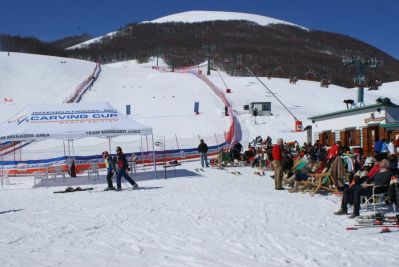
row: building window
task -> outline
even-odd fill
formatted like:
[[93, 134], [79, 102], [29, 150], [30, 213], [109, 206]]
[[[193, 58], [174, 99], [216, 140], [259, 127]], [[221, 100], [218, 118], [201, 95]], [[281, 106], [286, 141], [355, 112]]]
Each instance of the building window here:
[[345, 131], [345, 144], [349, 146], [353, 146], [356, 145], [355, 142], [355, 130], [347, 130], [349, 131]]

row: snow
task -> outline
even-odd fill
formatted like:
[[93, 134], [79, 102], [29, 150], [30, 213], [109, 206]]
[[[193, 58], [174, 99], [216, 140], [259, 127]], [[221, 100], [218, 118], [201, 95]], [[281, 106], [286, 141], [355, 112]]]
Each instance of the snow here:
[[102, 40], [101, 39], [105, 37], [111, 37], [113, 36], [118, 32], [116, 31], [108, 33], [106, 35], [93, 38], [78, 44], [67, 48], [68, 49], [76, 49], [83, 48], [92, 44], [97, 43], [101, 43]]
[[[163, 73], [151, 68], [157, 63], [154, 58], [147, 63], [139, 64], [135, 61], [129, 61], [103, 65], [101, 73], [92, 90], [83, 97], [82, 102], [108, 102], [124, 114], [127, 103], [133, 108], [131, 118], [141, 123], [152, 127], [157, 138], [167, 139], [166, 146], [171, 149], [196, 147], [200, 136], [210, 144], [220, 143], [229, 125], [229, 119], [223, 115], [224, 111], [222, 103], [201, 80], [189, 73]], [[61, 102], [74, 91], [75, 87], [89, 75], [94, 68], [94, 63], [78, 60], [13, 53], [8, 57], [6, 53], [0, 53], [3, 60], [0, 61], [0, 84], [5, 90], [1, 91], [0, 99], [12, 97], [16, 104], [6, 104], [0, 101], [0, 106], [6, 107], [0, 115], [0, 122], [5, 121], [30, 103]], [[294, 133], [294, 118], [252, 77], [231, 77], [221, 71], [222, 76], [233, 93], [228, 94], [243, 131], [243, 144], [245, 145], [259, 135], [265, 137], [269, 134], [275, 141], [279, 136], [288, 141], [296, 140], [300, 142], [306, 141], [305, 133]], [[321, 88], [318, 82], [300, 80], [296, 85], [289, 84], [287, 79], [274, 78], [270, 80], [262, 78], [263, 82], [275, 93], [305, 126], [311, 123], [307, 117], [345, 109], [344, 99], [356, 99], [356, 89], [349, 89], [333, 85], [328, 88]], [[64, 144], [56, 139], [43, 142], [39, 142], [26, 147], [17, 159], [31, 159], [56, 157], [64, 155]], [[80, 155], [93, 155], [109, 148], [108, 140], [93, 138], [75, 141], [75, 152]], [[390, 97], [393, 103], [399, 103], [399, 82], [385, 83], [378, 91], [365, 91], [365, 104], [375, 103], [375, 99], [381, 96]], [[273, 117], [253, 117], [243, 110], [243, 105], [255, 101], [271, 101]], [[130, 137], [120, 137], [113, 140], [112, 145], [120, 145], [127, 148], [129, 152], [137, 150], [141, 141]], [[209, 78], [222, 89], [226, 88], [216, 71], [212, 71]], [[200, 102], [201, 115], [194, 115], [193, 108], [196, 101]], [[159, 59], [159, 66], [166, 66], [163, 61]], [[59, 63], [64, 60], [68, 63]]]
[[[24, 108], [27, 104], [40, 104], [48, 102], [55, 102], [62, 103], [75, 89], [82, 81], [88, 77], [95, 67], [95, 63], [91, 62], [67, 58], [56, 57], [36, 55], [20, 53], [10, 53], [10, 57], [6, 52], [0, 52], [0, 123], [8, 119]], [[13, 103], [5, 102], [3, 98], [13, 98]]]
[[147, 180], [138, 182], [143, 189], [138, 191], [100, 192], [105, 186], [105, 178], [101, 177], [102, 184], [91, 184], [83, 177], [87, 187], [95, 187], [94, 193], [80, 192], [54, 195], [52, 191], [63, 190], [65, 186], [32, 189], [32, 178], [11, 178], [11, 184], [0, 195], [0, 226], [2, 233], [0, 240], [0, 266], [6, 266], [199, 266], [341, 266], [396, 266], [399, 259], [397, 233], [378, 234], [378, 228], [346, 232], [346, 227], [355, 222], [342, 216], [331, 215], [338, 208], [337, 197], [303, 194], [291, 194], [286, 191], [274, 191], [274, 181], [267, 176], [254, 175], [252, 168], [239, 168], [241, 176], [233, 175], [224, 170], [208, 169], [204, 172], [196, 173], [193, 169], [198, 167], [198, 161], [182, 164], [177, 171], [178, 178], [174, 178], [173, 170], [168, 175], [169, 179]]
[[304, 27], [297, 25], [293, 23], [277, 19], [265, 16], [253, 14], [237, 12], [213, 11], [189, 11], [166, 16], [150, 21], [152, 23], [159, 23], [176, 22], [191, 23], [222, 20], [222, 21], [237, 20], [242, 20], [249, 21], [253, 22], [262, 26], [267, 26], [271, 24], [284, 24], [288, 25], [295, 26], [305, 29]]
[[[340, 207], [338, 197], [275, 191], [269, 171], [262, 177], [254, 174], [254, 169], [247, 167], [225, 170], [210, 169], [197, 173], [194, 169], [199, 167], [198, 161], [184, 163], [175, 171], [170, 169], [167, 179], [152, 180], [152, 173], [139, 174], [136, 178], [143, 189], [138, 191], [101, 192], [106, 185], [103, 172], [96, 184], [88, 180], [85, 172], [78, 180], [67, 178], [72, 186], [94, 187], [94, 192], [81, 192], [53, 195], [53, 191], [66, 189], [62, 182], [45, 187], [33, 187], [33, 177], [10, 177], [10, 184], [5, 184], [0, 193], [0, 266], [227, 266], [396, 266], [399, 259], [397, 238], [399, 233], [379, 234], [376, 228], [347, 232], [346, 227], [354, 224], [353, 220], [331, 214]], [[102, 71], [92, 90], [83, 97], [83, 102], [107, 101], [124, 113], [125, 104], [132, 104], [132, 118], [155, 129], [158, 135], [172, 138], [176, 135], [190, 139], [196, 145], [200, 136], [210, 136], [227, 130], [229, 122], [223, 114], [222, 103], [201, 80], [188, 73], [162, 73], [152, 69], [154, 61], [144, 64], [128, 61], [103, 66]], [[77, 60], [12, 53], [10, 57], [0, 52], [0, 98], [13, 98], [16, 104], [6, 104], [0, 100], [0, 121], [4, 121], [25, 105], [31, 103], [61, 103], [94, 69], [95, 63]], [[228, 94], [244, 132], [243, 145], [257, 135], [304, 141], [305, 134], [293, 132], [294, 120], [288, 113], [253, 77], [232, 77], [221, 73], [232, 93]], [[342, 99], [356, 99], [356, 90], [333, 86], [321, 88], [319, 83], [301, 80], [295, 85], [290, 85], [286, 79], [262, 78], [263, 82], [278, 96], [305, 125], [309, 124], [307, 117], [346, 108]], [[399, 82], [385, 83], [378, 91], [365, 91], [365, 104], [372, 104], [380, 96], [391, 98], [392, 102], [399, 103]], [[242, 109], [244, 104], [262, 100], [271, 101], [273, 116], [254, 119]], [[76, 142], [76, 153], [92, 155], [108, 148], [108, 142], [96, 139], [83, 139]], [[31, 150], [40, 158], [47, 158], [56, 145], [62, 151], [57, 139], [31, 145], [23, 150]], [[224, 85], [218, 74], [212, 70], [211, 80], [224, 90]], [[200, 101], [201, 116], [193, 115], [193, 101]], [[242, 175], [230, 174], [235, 170], [241, 171]], [[121, 139], [121, 143], [134, 141]], [[158, 177], [164, 177], [164, 173], [160, 171]], [[112, 142], [112, 148], [117, 144], [117, 140]]]
[[[155, 133], [162, 136], [173, 137], [177, 135], [184, 138], [213, 135], [214, 133], [221, 134], [228, 129], [229, 121], [222, 112], [224, 108], [223, 104], [202, 81], [192, 75], [177, 73], [162, 73], [151, 68], [156, 63], [152, 61], [146, 64], [139, 64], [135, 61], [128, 61], [103, 66], [101, 75], [93, 89], [83, 98], [82, 102], [97, 102], [106, 100], [124, 113], [126, 104], [132, 104], [132, 118], [146, 125], [153, 127]], [[194, 102], [199, 102], [201, 115], [194, 115]], [[185, 127], [176, 127], [183, 124]]]
[[[296, 140], [302, 143], [306, 141], [306, 134], [293, 132], [295, 120], [269, 92], [253, 77], [232, 77], [222, 72], [220, 72], [227, 85], [233, 92], [227, 95], [231, 100], [242, 127], [244, 143], [253, 140], [256, 136], [260, 135], [265, 138], [268, 134], [274, 140], [281, 136], [288, 141], [292, 141]], [[344, 99], [353, 99], [357, 100], [357, 88], [349, 89], [334, 85], [330, 85], [329, 88], [321, 88], [319, 82], [300, 80], [294, 85], [289, 83], [287, 79], [273, 78], [269, 80], [266, 78], [261, 78], [262, 82], [282, 101], [299, 120], [303, 121], [304, 127], [311, 124], [309, 117], [322, 114], [346, 109], [346, 105], [343, 102]], [[379, 97], [389, 97], [393, 103], [399, 104], [399, 82], [385, 83], [378, 91], [371, 91], [365, 90], [365, 104], [375, 104], [375, 100]], [[257, 117], [256, 120], [246, 112], [243, 111], [243, 105], [260, 101], [271, 102], [272, 112], [273, 116], [269, 117]], [[221, 88], [226, 88], [217, 72], [213, 72], [210, 78], [213, 82]]]

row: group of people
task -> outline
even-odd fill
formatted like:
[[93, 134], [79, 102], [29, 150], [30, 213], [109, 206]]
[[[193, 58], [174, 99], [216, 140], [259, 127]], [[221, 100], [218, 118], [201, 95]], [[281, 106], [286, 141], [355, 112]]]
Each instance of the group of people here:
[[377, 140], [374, 145], [374, 151], [376, 154], [385, 153], [392, 154], [396, 154], [397, 152], [397, 148], [399, 145], [399, 139], [395, 141], [392, 139], [388, 139], [382, 138], [384, 139]]
[[[116, 156], [114, 157], [111, 156], [108, 151], [104, 151], [102, 154], [107, 171], [106, 177], [108, 186], [103, 190], [108, 191], [113, 190], [117, 191], [121, 191], [122, 189], [121, 181], [122, 177], [126, 179], [132, 186], [133, 190], [139, 189], [138, 185], [128, 174], [129, 170], [129, 166], [125, 155], [122, 150], [122, 148], [118, 146], [116, 149]], [[113, 184], [112, 178], [116, 172], [116, 189]]]
[[[339, 215], [348, 214], [348, 205], [353, 204], [353, 211], [349, 218], [359, 217], [360, 204], [362, 196], [371, 196], [373, 187], [377, 186], [375, 193], [387, 191], [392, 177], [398, 173], [398, 159], [395, 152], [398, 145], [392, 140], [381, 139], [375, 143], [375, 156], [364, 159], [362, 148], [352, 149], [338, 141], [330, 147], [323, 145], [317, 140], [313, 145], [304, 143], [301, 147], [298, 142], [285, 143], [282, 138], [278, 138], [274, 146], [270, 137], [263, 139], [258, 135], [248, 146], [246, 150], [242, 152], [242, 145], [237, 142], [230, 147], [220, 151], [216, 161], [220, 164], [227, 160], [227, 165], [239, 161], [248, 166], [262, 170], [256, 173], [264, 175], [266, 169], [274, 170], [274, 180], [275, 190], [284, 190], [284, 184], [290, 192], [299, 192], [298, 187], [301, 181], [306, 181], [313, 174], [330, 172], [334, 182], [334, 186], [342, 192], [341, 209], [334, 214]], [[302, 162], [301, 168], [294, 169], [294, 163]]]
[[[298, 142], [285, 143], [282, 138], [278, 138], [274, 146], [270, 137], [263, 139], [258, 135], [248, 146], [248, 150], [243, 151], [243, 147], [238, 141], [218, 153], [217, 165], [226, 164], [235, 164], [239, 162], [261, 169], [264, 176], [264, 170], [269, 169], [274, 170], [274, 180], [275, 190], [285, 190], [283, 183], [290, 186], [289, 192], [297, 192], [299, 182], [308, 179], [312, 173], [325, 173], [329, 168], [331, 173], [335, 170], [335, 182], [339, 177], [342, 182], [333, 184], [343, 192], [340, 209], [333, 214], [340, 215], [348, 215], [348, 205], [353, 205], [353, 211], [349, 218], [359, 217], [360, 204], [362, 196], [371, 196], [374, 186], [376, 193], [386, 192], [390, 184], [391, 177], [398, 173], [398, 159], [396, 155], [396, 144], [391, 140], [387, 141], [383, 139], [375, 142], [375, 156], [362, 159], [362, 150], [352, 151], [348, 146], [344, 146], [338, 141], [328, 149], [317, 140], [313, 145], [304, 143], [301, 147]], [[136, 182], [128, 175], [129, 167], [127, 160], [120, 147], [116, 147], [116, 157], [112, 157], [106, 150], [102, 153], [107, 171], [107, 180], [108, 186], [104, 190], [121, 190], [121, 178], [124, 177], [132, 186], [134, 190], [139, 188]], [[201, 160], [201, 164], [203, 168], [209, 167], [207, 155], [209, 148], [202, 138], [198, 147]], [[297, 162], [302, 159], [303, 166], [299, 169], [293, 171], [294, 162]], [[116, 189], [113, 185], [112, 177], [116, 172]], [[350, 178], [344, 182], [344, 176]]]

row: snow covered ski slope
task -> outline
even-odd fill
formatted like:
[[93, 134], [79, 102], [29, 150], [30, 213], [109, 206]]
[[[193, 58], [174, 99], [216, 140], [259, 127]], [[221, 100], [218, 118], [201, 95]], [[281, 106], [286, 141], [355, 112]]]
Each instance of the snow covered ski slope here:
[[183, 267], [190, 266], [240, 267], [244, 266], [261, 267], [299, 266], [304, 267], [378, 266], [395, 267], [399, 261], [398, 250], [398, 233], [380, 234], [377, 228], [350, 232], [345, 229], [354, 221], [331, 214], [338, 206], [338, 198], [318, 195], [311, 197], [307, 194], [291, 194], [286, 191], [274, 191], [274, 181], [267, 176], [254, 175], [251, 168], [239, 168], [241, 175], [234, 175], [225, 170], [207, 169], [199, 174], [193, 170], [201, 165], [198, 161], [179, 166], [176, 175], [171, 171], [168, 175], [169, 179], [137, 181], [142, 189], [137, 191], [107, 192], [102, 191], [106, 184], [104, 175], [100, 177], [101, 184], [94, 184], [81, 176], [82, 187], [94, 187], [94, 191], [63, 194], [52, 194], [63, 189], [67, 186], [37, 188], [32, 190], [32, 178], [11, 178], [11, 184], [0, 192], [0, 266], [8, 267], [15, 266], [58, 266], [79, 267], [94, 266], [121, 267], [164, 266]]
[[[62, 103], [75, 89], [83, 80], [85, 80], [95, 67], [95, 63], [91, 62], [67, 58], [54, 57], [19, 53], [12, 53], [0, 52], [0, 122], [5, 121], [29, 104], [36, 104], [53, 102], [54, 103]], [[11, 99], [14, 101], [3, 101], [6, 99]]]
[[[290, 194], [286, 191], [276, 191], [267, 171], [265, 176], [255, 175], [252, 168], [232, 168], [228, 170], [209, 169], [195, 171], [201, 165], [197, 162], [184, 162], [181, 166], [167, 172], [168, 179], [152, 180], [153, 175], [144, 172], [135, 176], [141, 188], [137, 191], [103, 192], [106, 182], [103, 172], [97, 181], [89, 180], [85, 172], [77, 179], [49, 183], [44, 187], [33, 186], [34, 177], [10, 177], [8, 183], [5, 179], [0, 192], [0, 266], [177, 266], [252, 266], [329, 266], [395, 266], [399, 263], [397, 233], [381, 234], [373, 228], [349, 232], [346, 227], [353, 224], [353, 220], [332, 215], [339, 205], [338, 197], [303, 194]], [[197, 145], [198, 136], [207, 136], [227, 130], [230, 122], [224, 115], [223, 104], [202, 80], [189, 73], [162, 73], [151, 68], [154, 62], [146, 64], [129, 61], [103, 66], [101, 75], [91, 90], [83, 96], [82, 102], [108, 101], [123, 112], [126, 104], [132, 105], [133, 118], [154, 128], [161, 135], [169, 137], [179, 136], [187, 138]], [[7, 55], [1, 52], [1, 97], [14, 100], [16, 104], [2, 103], [0, 116], [4, 120], [13, 112], [8, 108], [29, 103], [62, 102], [94, 68], [94, 63], [55, 58], [16, 54]], [[303, 133], [293, 133], [294, 120], [253, 77], [231, 77], [221, 73], [232, 93], [228, 95], [243, 130], [244, 144], [257, 135], [303, 141]], [[357, 91], [336, 86], [321, 88], [319, 83], [303, 81], [291, 86], [286, 79], [262, 79], [306, 126], [308, 116], [344, 108], [343, 99], [355, 98]], [[399, 103], [399, 82], [386, 84], [378, 91], [366, 92], [366, 103], [372, 104], [378, 96], [390, 97], [394, 103]], [[273, 116], [253, 118], [242, 107], [252, 101], [271, 101]], [[22, 156], [30, 151], [41, 158], [46, 158], [59, 148], [61, 154], [63, 147], [53, 141], [39, 142], [24, 149]], [[76, 142], [76, 151], [92, 155], [108, 148], [108, 141], [87, 139]], [[67, 186], [91, 188], [95, 190], [53, 195]], [[224, 90], [224, 85], [217, 73], [213, 71], [210, 80]], [[193, 115], [193, 104], [196, 100], [200, 102], [200, 115]], [[112, 147], [119, 143], [132, 142], [132, 140], [113, 140]], [[53, 75], [58, 75], [63, 83], [57, 87], [58, 81]], [[70, 70], [64, 69], [69, 64], [75, 66]], [[158, 173], [158, 177], [164, 177], [164, 171]]]
[[[270, 135], [275, 141], [277, 137], [282, 137], [289, 141], [296, 140], [302, 142], [306, 141], [306, 135], [302, 133], [294, 133], [294, 119], [281, 105], [255, 78], [249, 77], [231, 77], [221, 72], [223, 78], [233, 93], [227, 95], [231, 101], [243, 128], [244, 140], [248, 141], [254, 139], [257, 135], [265, 136]], [[320, 83], [312, 81], [300, 80], [295, 84], [289, 84], [288, 79], [274, 78], [269, 80], [266, 78], [261, 78], [264, 83], [271, 89], [274, 94], [280, 98], [283, 102], [299, 120], [303, 121], [304, 127], [312, 123], [307, 118], [311, 116], [347, 109], [343, 101], [344, 99], [357, 99], [357, 88], [349, 89], [334, 85], [330, 85], [328, 89], [320, 87]], [[380, 97], [389, 97], [393, 103], [399, 104], [399, 82], [386, 83], [377, 91], [365, 91], [365, 104], [374, 104], [376, 99]], [[257, 117], [256, 119], [243, 110], [243, 105], [260, 101], [271, 102], [273, 116], [269, 117]], [[222, 88], [226, 86], [215, 71], [210, 78], [215, 84]]]

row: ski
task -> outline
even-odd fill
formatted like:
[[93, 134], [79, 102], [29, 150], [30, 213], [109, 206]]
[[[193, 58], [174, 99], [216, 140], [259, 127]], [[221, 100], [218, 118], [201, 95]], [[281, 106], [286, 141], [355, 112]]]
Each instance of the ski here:
[[396, 223], [399, 221], [395, 218], [386, 218], [382, 219], [360, 219], [355, 221], [359, 224], [366, 224], [364, 225], [371, 224], [375, 224], [392, 223]]
[[345, 228], [347, 231], [363, 229], [372, 228], [389, 228], [387, 229], [393, 228], [391, 229], [399, 228], [399, 225], [356, 225]]
[[375, 219], [373, 220], [377, 219], [381, 220], [382, 219], [387, 219], [398, 220], [399, 218], [399, 213], [398, 215], [394, 215], [386, 216], [385, 215], [381, 213], [376, 213], [378, 214], [366, 215], [361, 215], [357, 217], [356, 216], [356, 220], [360, 220]]
[[67, 187], [65, 190], [61, 191], [57, 191], [53, 192], [54, 194], [61, 193], [71, 193], [75, 192], [88, 191], [94, 190], [94, 188], [83, 188], [77, 187], [75, 188], [71, 187]]

